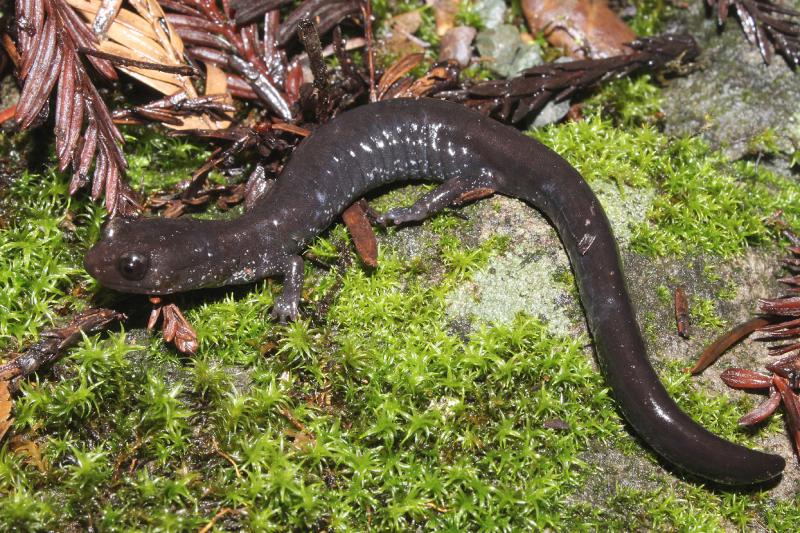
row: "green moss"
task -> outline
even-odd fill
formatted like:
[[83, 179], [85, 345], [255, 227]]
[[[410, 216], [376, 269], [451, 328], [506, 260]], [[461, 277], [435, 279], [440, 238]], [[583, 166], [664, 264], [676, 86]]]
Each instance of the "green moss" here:
[[578, 298], [578, 288], [573, 274], [570, 269], [560, 269], [553, 276], [553, 280], [563, 286], [573, 297]]
[[450, 236], [446, 236], [441, 239], [440, 245], [442, 248], [443, 260], [448, 272], [448, 279], [462, 280], [477, 269], [485, 265], [491, 256], [503, 251], [507, 246], [510, 239], [506, 236], [493, 236], [480, 246], [470, 250], [464, 247], [458, 238]]
[[[561, 510], [584, 474], [579, 454], [593, 441], [621, 431], [613, 406], [582, 348], [586, 340], [550, 336], [541, 323], [521, 316], [510, 325], [483, 328], [464, 341], [450, 332], [443, 321], [446, 293], [454, 284], [504, 248], [504, 239], [490, 239], [468, 253], [444, 227], [437, 255], [450, 272], [439, 284], [422, 282], [415, 267], [384, 253], [371, 276], [355, 265], [342, 273], [340, 290], [323, 324], [301, 321], [288, 326], [272, 326], [264, 316], [273, 295], [267, 283], [235, 299], [230, 293], [186, 312], [201, 336], [199, 355], [189, 364], [164, 354], [159, 342], [149, 342], [144, 348], [128, 345], [123, 334], [87, 339], [62, 362], [61, 379], [25, 386], [15, 409], [17, 433], [38, 443], [48, 466], [47, 474], [22, 463], [6, 447], [0, 455], [0, 471], [15, 472], [0, 483], [6, 497], [0, 503], [0, 524], [26, 528], [63, 529], [81, 524], [84, 516], [100, 517], [105, 528], [191, 529], [201, 527], [221, 506], [238, 509], [224, 527], [276, 528], [305, 526], [404, 529], [418, 523], [434, 527], [541, 527], [558, 525]], [[556, 417], [570, 424], [569, 433], [546, 429], [542, 423]], [[312, 269], [310, 278], [322, 286], [340, 274]], [[200, 500], [212, 503], [200, 511]]]
[[765, 520], [763, 524], [772, 531], [788, 531], [793, 529], [800, 519], [800, 495], [795, 497], [778, 503], [773, 507], [768, 507], [763, 510]]
[[7, 227], [0, 227], [0, 349], [30, 339], [42, 328], [52, 324], [59, 314], [66, 314], [83, 307], [82, 301], [70, 292], [74, 284], [87, 278], [81, 266], [81, 247], [96, 238], [102, 214], [102, 208], [83, 201], [77, 203], [68, 197], [66, 183], [51, 173], [44, 176], [25, 173], [14, 182], [9, 192], [9, 198], [14, 198], [14, 214]]
[[[166, 352], [158, 339], [133, 345], [121, 334], [87, 339], [57, 366], [59, 378], [25, 385], [15, 408], [17, 435], [37, 443], [47, 468], [43, 473], [4, 446], [0, 452], [0, 527], [36, 530], [86, 526], [85, 516], [104, 529], [198, 529], [223, 507], [237, 510], [217, 523], [221, 528], [281, 529], [314, 525], [327, 529], [490, 528], [520, 529], [560, 527], [566, 517], [579, 529], [611, 524], [717, 528], [725, 520], [748, 525], [757, 511], [757, 496], [734, 502], [683, 483], [669, 489], [670, 498], [659, 498], [664, 489], [616, 491], [599, 507], [583, 504], [579, 496], [599, 465], [586, 462], [586, 453], [604, 442], [640, 455], [642, 449], [625, 433], [601, 379], [583, 349], [588, 339], [553, 336], [541, 322], [521, 316], [508, 325], [483, 327], [464, 338], [452, 333], [444, 319], [447, 293], [506, 249], [506, 239], [489, 239], [467, 250], [455, 234], [470, 224], [450, 215], [425, 223], [437, 229], [433, 265], [402, 261], [383, 248], [378, 269], [370, 273], [355, 265], [341, 271], [308, 267], [307, 300], [317, 302], [336, 291], [324, 321], [313, 318], [285, 326], [273, 325], [266, 316], [276, 289], [264, 282], [246, 291], [229, 291], [186, 310], [200, 337], [200, 352], [188, 361]], [[682, 407], [717, 432], [745, 443], [753, 438], [735, 429], [740, 407], [695, 391], [679, 367], [669, 366], [664, 379]], [[319, 258], [334, 261], [348, 238], [340, 226], [311, 246]], [[420, 273], [444, 266], [445, 276], [429, 283]], [[390, 204], [406, 204], [419, 190], [398, 193]], [[546, 429], [544, 421], [564, 420], [570, 431]], [[572, 285], [567, 271], [558, 280]]]
[[632, 19], [627, 21], [636, 34], [642, 36], [653, 35], [661, 32], [671, 9], [674, 9], [671, 3], [664, 0], [634, 0], [632, 3], [636, 10], [635, 14]]
[[632, 77], [626, 77], [612, 81], [600, 87], [595, 94], [586, 101], [584, 105], [585, 112], [591, 115], [598, 114], [613, 118], [616, 123], [623, 126], [629, 126], [654, 125], [660, 123], [662, 118], [662, 91], [653, 83], [650, 74], [643, 74]]
[[721, 280], [721, 277], [714, 266], [710, 264], [706, 264], [703, 268], [703, 276], [707, 281], [711, 283], [715, 283]]
[[728, 301], [734, 301], [738, 293], [738, 285], [735, 280], [731, 280], [716, 292], [716, 297], [721, 300]]
[[[616, 128], [609, 120], [605, 120], [598, 114], [593, 114], [578, 122], [572, 122], [559, 126], [551, 126], [530, 132], [529, 134], [566, 158], [584, 177], [590, 183], [595, 180], [606, 180], [638, 188], [650, 186], [653, 175], [657, 173], [662, 162], [661, 152], [667, 140], [651, 127], [644, 127], [629, 131]], [[630, 148], [636, 146], [635, 150]]]
[[533, 135], [562, 155], [576, 167], [590, 183], [595, 180], [607, 180], [637, 188], [655, 187], [658, 192], [647, 214], [647, 220], [634, 228], [631, 246], [637, 252], [658, 256], [705, 252], [725, 257], [740, 253], [748, 246], [768, 244], [774, 239], [776, 233], [763, 222], [780, 208], [790, 226], [800, 223], [800, 185], [794, 180], [783, 178], [750, 162], [728, 163], [720, 152], [711, 151], [700, 138], [671, 139], [649, 126], [619, 129], [596, 113], [585, 120], [533, 131]]
[[669, 288], [664, 285], [659, 285], [657, 288], [657, 296], [660, 302], [664, 305], [672, 305], [673, 299], [672, 293]]
[[[177, 136], [167, 136], [153, 128], [126, 128], [125, 133], [126, 144], [124, 148], [129, 167], [128, 174], [131, 185], [138, 190], [156, 190], [167, 189], [190, 178], [193, 172], [203, 164], [212, 153], [207, 144], [201, 140]], [[213, 181], [221, 181], [221, 176], [216, 172], [212, 172], [209, 177]]]
[[638, 489], [627, 486], [619, 486], [608, 502], [608, 507], [602, 510], [600, 515], [604, 529], [625, 530], [637, 529], [641, 523], [648, 524], [648, 528], [662, 531], [666, 530], [724, 532], [732, 529], [746, 531], [756, 526], [757, 522], [752, 516], [759, 507], [760, 496], [749, 497], [734, 493], [710, 494], [701, 488], [683, 490], [668, 486], [655, 489]]
[[689, 307], [692, 323], [702, 328], [709, 329], [719, 329], [726, 325], [727, 321], [721, 318], [717, 313], [716, 304], [713, 300], [693, 295], [690, 298], [690, 305]]
[[764, 130], [748, 139], [747, 150], [748, 154], [779, 154], [781, 151], [779, 145], [779, 137], [773, 128], [765, 128]]
[[484, 25], [483, 19], [474, 2], [469, 0], [458, 2], [458, 9], [455, 20], [455, 26], [469, 26], [479, 30], [483, 29]]

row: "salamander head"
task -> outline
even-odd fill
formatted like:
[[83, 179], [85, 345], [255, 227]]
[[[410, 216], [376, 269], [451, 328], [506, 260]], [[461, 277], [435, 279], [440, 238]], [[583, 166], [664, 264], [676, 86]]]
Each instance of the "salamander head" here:
[[189, 290], [215, 284], [219, 268], [217, 254], [218, 243], [213, 243], [213, 222], [190, 219], [145, 218], [133, 220], [115, 218], [108, 222], [103, 229], [100, 240], [87, 253], [84, 259], [85, 269], [104, 286], [126, 293], [165, 294]]

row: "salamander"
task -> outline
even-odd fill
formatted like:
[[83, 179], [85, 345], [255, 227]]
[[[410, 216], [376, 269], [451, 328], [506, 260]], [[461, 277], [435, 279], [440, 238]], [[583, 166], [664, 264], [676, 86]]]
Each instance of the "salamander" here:
[[335, 221], [342, 211], [371, 190], [402, 180], [432, 180], [441, 184], [410, 206], [394, 209], [380, 215], [380, 223], [401, 224], [422, 220], [477, 190], [488, 190], [521, 200], [539, 210], [556, 228], [573, 268], [599, 364], [620, 410], [637, 435], [669, 463], [707, 480], [729, 485], [747, 485], [777, 478], [786, 466], [783, 457], [752, 450], [719, 438], [693, 421], [669, 396], [649, 362], [626, 285], [614, 235], [599, 201], [577, 170], [551, 150], [514, 129], [454, 103], [430, 99], [402, 99], [369, 104], [346, 112], [320, 127], [299, 144], [274, 185], [243, 215], [230, 220], [140, 218], [133, 220], [114, 218], [105, 225], [99, 242], [85, 254], [85, 267], [103, 286], [123, 292], [160, 295], [207, 287], [248, 283], [267, 277], [283, 277], [283, 289], [272, 310], [273, 317], [283, 320], [297, 318], [303, 279], [303, 260], [300, 255], [306, 245]]

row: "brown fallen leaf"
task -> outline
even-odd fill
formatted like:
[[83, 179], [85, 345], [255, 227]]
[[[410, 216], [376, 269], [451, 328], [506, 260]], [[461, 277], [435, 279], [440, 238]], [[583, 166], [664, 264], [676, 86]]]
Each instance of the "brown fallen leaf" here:
[[355, 247], [364, 264], [370, 267], [377, 267], [377, 244], [376, 237], [371, 224], [368, 219], [367, 212], [365, 208], [366, 201], [362, 199], [348, 207], [342, 214], [342, 218], [352, 238]]
[[418, 53], [429, 47], [428, 43], [417, 37], [413, 34], [420, 29], [422, 22], [422, 16], [419, 9], [397, 15], [391, 18], [387, 22], [387, 28], [383, 44], [384, 52], [397, 56], [397, 55], [404, 56], [409, 54]]
[[[386, 99], [387, 94], [392, 87], [424, 60], [424, 53], [413, 53], [402, 57], [386, 69], [381, 77], [376, 89], [378, 100]], [[409, 80], [409, 86], [414, 80]], [[387, 97], [392, 98], [392, 96]]]
[[770, 390], [770, 394], [767, 400], [761, 403], [755, 408], [743, 416], [738, 420], [738, 424], [744, 426], [750, 426], [758, 424], [764, 421], [776, 411], [781, 402], [781, 397], [774, 385]]
[[762, 327], [767, 326], [772, 322], [768, 319], [763, 317], [755, 317], [736, 326], [716, 339], [714, 342], [705, 348], [695, 365], [687, 371], [693, 375], [697, 375], [717, 360], [726, 351], [732, 346]]
[[779, 376], [773, 376], [773, 383], [780, 394], [784, 405], [787, 423], [789, 428], [789, 432], [795, 447], [795, 451], [800, 455], [800, 400], [797, 395], [793, 392], [789, 383], [786, 379]]
[[625, 44], [637, 38], [634, 31], [610, 9], [604, 0], [522, 0], [523, 12], [532, 32], [542, 32], [547, 40], [553, 45], [563, 49], [566, 54], [575, 58], [604, 58], [631, 52]]
[[197, 335], [195, 331], [181, 312], [177, 305], [173, 304], [162, 305], [161, 299], [157, 297], [151, 297], [150, 300], [155, 306], [150, 315], [147, 326], [147, 330], [152, 330], [158, 322], [159, 318], [163, 318], [162, 329], [162, 334], [165, 341], [174, 344], [181, 353], [190, 354], [195, 353], [198, 347]]
[[25, 439], [18, 435], [11, 438], [9, 442], [9, 448], [17, 455], [24, 456], [26, 462], [36, 467], [40, 472], [44, 472], [47, 470], [45, 462], [43, 460], [39, 447], [35, 442]]
[[0, 441], [1, 441], [14, 421], [11, 417], [11, 412], [13, 404], [7, 381], [0, 381]]
[[[169, 22], [162, 9], [156, 0], [128, 0], [136, 12], [121, 8], [103, 33], [106, 37], [97, 48], [101, 51], [127, 60], [142, 61], [173, 67], [189, 65], [184, 58], [184, 47], [182, 39]], [[170, 95], [181, 92], [185, 93], [189, 99], [197, 98], [198, 94], [189, 77], [178, 73], [130, 66], [116, 65], [118, 69], [163, 94]], [[182, 117], [179, 123], [164, 123], [168, 127], [174, 129], [214, 129], [226, 127], [227, 121], [216, 121], [205, 115]], [[79, 11], [88, 22], [96, 21], [104, 6], [102, 0], [65, 0], [72, 6]], [[227, 82], [222, 83], [216, 71], [212, 71], [214, 93], [207, 90], [205, 94], [227, 94]]]
[[437, 35], [444, 36], [448, 31], [454, 27], [459, 8], [460, 0], [426, 0], [426, 3], [433, 8], [436, 26]]

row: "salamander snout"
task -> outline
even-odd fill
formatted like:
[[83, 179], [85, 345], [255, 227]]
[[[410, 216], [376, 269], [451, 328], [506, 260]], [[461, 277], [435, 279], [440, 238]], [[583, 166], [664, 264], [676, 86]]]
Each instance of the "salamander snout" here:
[[216, 253], [223, 239], [212, 239], [221, 233], [218, 228], [223, 222], [182, 218], [178, 219], [144, 218], [132, 220], [113, 219], [104, 226], [99, 240], [84, 256], [84, 265], [87, 271], [105, 287], [127, 293], [158, 295], [178, 292], [211, 285], [222, 275], [217, 272], [230, 265], [218, 259], [223, 253]]

